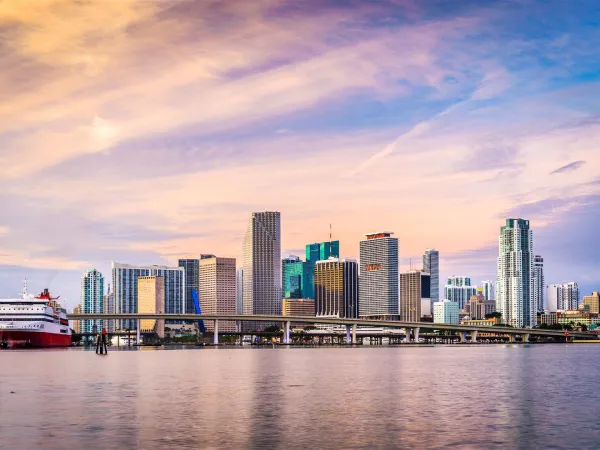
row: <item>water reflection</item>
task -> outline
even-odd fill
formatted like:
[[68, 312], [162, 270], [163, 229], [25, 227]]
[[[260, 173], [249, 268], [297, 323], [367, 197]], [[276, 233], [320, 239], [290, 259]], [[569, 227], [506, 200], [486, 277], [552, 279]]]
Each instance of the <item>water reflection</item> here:
[[595, 383], [600, 367], [597, 346], [551, 345], [510, 345], [502, 346], [444, 346], [421, 348], [230, 349], [114, 351], [104, 358], [80, 349], [64, 351], [0, 352], [0, 447], [13, 448], [287, 448], [440, 448], [450, 446], [461, 448], [595, 448], [600, 436], [600, 428], [593, 419], [599, 399]]

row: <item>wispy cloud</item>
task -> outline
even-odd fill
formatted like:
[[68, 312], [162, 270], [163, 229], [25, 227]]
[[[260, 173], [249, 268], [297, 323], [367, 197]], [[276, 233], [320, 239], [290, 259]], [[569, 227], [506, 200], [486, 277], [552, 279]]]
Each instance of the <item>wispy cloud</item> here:
[[575, 171], [585, 164], [585, 161], [575, 161], [570, 163], [550, 172], [550, 175], [558, 174], [562, 173]]

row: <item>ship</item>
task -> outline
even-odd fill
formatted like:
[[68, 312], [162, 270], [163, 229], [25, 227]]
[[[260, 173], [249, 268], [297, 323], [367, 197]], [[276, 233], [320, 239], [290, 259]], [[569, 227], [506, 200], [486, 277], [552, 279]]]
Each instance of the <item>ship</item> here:
[[48, 289], [44, 289], [39, 295], [35, 296], [27, 292], [27, 282], [24, 286], [19, 298], [7, 299], [0, 299], [0, 348], [33, 348], [66, 347], [72, 345], [72, 334], [67, 317], [67, 313], [57, 301], [60, 297], [52, 297]]

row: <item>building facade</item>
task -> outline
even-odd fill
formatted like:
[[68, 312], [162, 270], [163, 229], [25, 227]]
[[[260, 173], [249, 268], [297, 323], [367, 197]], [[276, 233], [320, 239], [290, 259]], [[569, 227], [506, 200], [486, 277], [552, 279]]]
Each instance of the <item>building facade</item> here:
[[[72, 320], [71, 323], [71, 327], [73, 331], [73, 333], [78, 334], [82, 333], [81, 332], [81, 321], [79, 320]], [[81, 314], [82, 310], [81, 305], [77, 305], [73, 310], [73, 314]]]
[[484, 280], [486, 281], [482, 281], [482, 293], [486, 301], [495, 301], [495, 285], [494, 281], [488, 280]]
[[439, 289], [440, 291], [439, 266], [439, 252], [434, 249], [427, 249], [423, 256], [423, 272], [430, 274], [431, 278], [431, 302], [432, 304], [440, 300]]
[[476, 320], [484, 320], [486, 315], [495, 312], [496, 308], [496, 304], [494, 300], [486, 300], [482, 289], [478, 289], [477, 294], [471, 297], [469, 301], [465, 307], [465, 311], [471, 319]]
[[470, 298], [477, 294], [477, 289], [475, 286], [471, 286], [471, 278], [463, 276], [451, 276], [448, 280], [444, 290], [445, 299], [458, 303], [460, 309], [464, 309]]
[[[103, 305], [103, 314], [115, 314], [114, 293], [110, 289], [110, 285], [108, 285], [107, 292], [104, 296]], [[115, 332], [115, 320], [110, 319], [108, 320], [104, 320], [104, 326], [109, 334]]]
[[434, 323], [451, 324], [459, 324], [459, 313], [460, 309], [459, 304], [446, 299], [441, 301], [434, 303]]
[[359, 307], [361, 316], [371, 316], [394, 315], [399, 314], [399, 260], [398, 239], [393, 237], [391, 232], [378, 232], [365, 235], [366, 239], [360, 242], [360, 284]]
[[288, 299], [284, 299], [282, 305], [282, 316], [315, 316], [315, 299], [301, 299], [292, 298]]
[[178, 259], [178, 267], [183, 268], [185, 281], [185, 301], [184, 312], [187, 314], [194, 314], [195, 310], [192, 292], [195, 290], [198, 294], [199, 288], [199, 267], [200, 259]]
[[314, 263], [302, 261], [298, 256], [290, 256], [282, 260], [282, 282], [283, 298], [314, 298], [314, 273]]
[[338, 258], [332, 258], [325, 260], [316, 262], [315, 265], [314, 281], [315, 285], [315, 316], [347, 318], [358, 318], [360, 312], [359, 305], [359, 292], [358, 265], [356, 261], [348, 260], [341, 260]]
[[[137, 280], [140, 277], [156, 276], [164, 278], [165, 286], [165, 312], [168, 314], [182, 314], [185, 308], [185, 271], [183, 267], [149, 266], [138, 266], [119, 263], [112, 261], [112, 285], [114, 290], [115, 308], [115, 313], [137, 313], [138, 295], [137, 289], [138, 285]], [[126, 320], [116, 321], [117, 328], [136, 329], [136, 320]]]
[[499, 255], [497, 265], [496, 310], [502, 314], [503, 323], [516, 327], [531, 327], [536, 325], [537, 317], [532, 288], [533, 282], [533, 234], [528, 220], [510, 218], [506, 220], [505, 226], [501, 227], [499, 238]]
[[[281, 251], [281, 236], [280, 213], [267, 211], [253, 213], [248, 223], [243, 245], [243, 269], [244, 273], [243, 296], [243, 314], [281, 315], [282, 290]], [[258, 328], [262, 324], [244, 322], [244, 328], [250, 330]], [[270, 324], [263, 323], [262, 327]]]
[[600, 314], [600, 293], [594, 292], [590, 295], [584, 296], [582, 303], [583, 305], [589, 307], [589, 314]]
[[399, 313], [401, 321], [416, 322], [420, 321], [423, 314], [421, 306], [423, 298], [431, 304], [430, 291], [430, 274], [426, 273], [421, 270], [416, 270], [399, 274], [400, 302], [400, 309]]
[[[137, 286], [138, 300], [137, 305], [139, 313], [154, 314], [165, 314], [165, 279], [160, 276], [141, 276], [137, 278]], [[159, 337], [164, 337], [165, 319], [156, 320], [152, 319], [142, 319], [140, 322], [140, 332], [153, 332], [157, 333]]]
[[547, 308], [549, 312], [565, 311], [570, 310], [576, 310], [579, 305], [580, 294], [578, 285], [575, 281], [570, 283], [558, 284], [553, 284], [548, 286], [547, 295]]
[[305, 252], [305, 257], [306, 261], [304, 266], [305, 272], [305, 277], [302, 296], [305, 298], [315, 298], [314, 283], [314, 266], [317, 261], [327, 260], [329, 258], [340, 258], [340, 246], [339, 241], [331, 241], [309, 244], [306, 245]]
[[244, 313], [243, 304], [243, 293], [244, 273], [243, 268], [238, 268], [236, 271], [236, 313], [240, 315]]
[[[82, 314], [103, 314], [104, 278], [102, 274], [94, 268], [83, 275], [81, 281], [81, 292], [80, 303]], [[83, 320], [81, 323], [81, 333], [97, 333], [102, 331], [103, 325], [103, 320]]]
[[534, 255], [533, 268], [532, 285], [533, 295], [533, 300], [536, 307], [536, 312], [540, 313], [544, 312], [545, 308], [544, 294], [545, 290], [544, 267], [544, 262], [542, 256], [538, 255]]
[[[200, 260], [200, 287], [199, 298], [201, 310], [203, 314], [231, 315], [236, 315], [236, 262], [235, 258], [229, 258], [215, 257]], [[219, 332], [233, 332], [237, 331], [236, 322], [232, 321], [219, 320]], [[206, 321], [205, 324], [207, 331], [214, 331], [214, 325], [213, 321]]]

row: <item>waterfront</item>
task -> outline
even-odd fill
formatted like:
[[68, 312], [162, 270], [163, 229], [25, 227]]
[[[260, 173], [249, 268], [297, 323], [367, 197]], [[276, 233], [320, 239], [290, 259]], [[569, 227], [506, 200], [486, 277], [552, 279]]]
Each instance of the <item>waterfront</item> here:
[[141, 349], [112, 351], [106, 358], [82, 349], [0, 352], [0, 449], [53, 448], [403, 448], [597, 448], [600, 432], [595, 416], [600, 399], [596, 384], [600, 371], [600, 345], [549, 345], [447, 346], [404, 348], [213, 348], [182, 350]]

